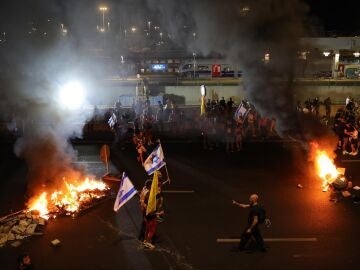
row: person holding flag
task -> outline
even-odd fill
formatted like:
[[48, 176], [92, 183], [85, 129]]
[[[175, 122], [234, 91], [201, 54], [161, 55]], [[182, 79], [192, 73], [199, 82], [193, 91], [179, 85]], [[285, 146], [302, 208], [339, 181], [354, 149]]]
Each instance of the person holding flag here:
[[152, 182], [150, 191], [146, 197], [144, 203], [146, 207], [145, 218], [145, 223], [146, 227], [145, 234], [145, 239], [143, 243], [145, 247], [150, 249], [154, 249], [156, 247], [152, 244], [152, 240], [154, 236], [156, 231], [156, 227], [157, 209], [157, 197], [159, 188], [158, 185], [158, 173], [155, 169], [154, 174]]

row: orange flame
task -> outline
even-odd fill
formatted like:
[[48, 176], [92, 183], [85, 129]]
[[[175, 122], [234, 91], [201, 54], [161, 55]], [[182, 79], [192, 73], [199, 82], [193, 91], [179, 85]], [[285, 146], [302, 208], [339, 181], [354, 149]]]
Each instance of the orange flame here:
[[332, 183], [339, 175], [340, 174], [332, 159], [331, 159], [325, 151], [318, 150], [316, 156], [316, 161], [317, 171], [320, 178], [329, 183]]
[[48, 193], [44, 192], [42, 194], [38, 196], [38, 198], [34, 200], [31, 204], [29, 208], [29, 211], [31, 211], [35, 210], [39, 212], [40, 216], [45, 217], [49, 212], [48, 207], [47, 194]]
[[317, 175], [322, 179], [323, 183], [322, 182], [323, 191], [327, 191], [328, 188], [330, 184], [331, 184], [342, 175], [346, 172], [345, 171], [344, 168], [337, 168], [332, 157], [333, 156], [334, 156], [331, 151], [324, 150], [320, 149], [319, 145], [316, 143], [311, 143], [312, 151], [313, 156]]
[[48, 218], [50, 213], [54, 210], [61, 208], [70, 213], [74, 213], [78, 211], [82, 203], [89, 201], [93, 198], [99, 198], [105, 195], [102, 193], [96, 193], [96, 191], [105, 191], [109, 189], [107, 185], [103, 182], [92, 179], [86, 178], [85, 180], [79, 183], [75, 182], [71, 183], [64, 181], [65, 186], [63, 190], [57, 190], [48, 195], [47, 192], [44, 192], [30, 201], [28, 209], [29, 211], [33, 210], [37, 210], [40, 214], [41, 217]]

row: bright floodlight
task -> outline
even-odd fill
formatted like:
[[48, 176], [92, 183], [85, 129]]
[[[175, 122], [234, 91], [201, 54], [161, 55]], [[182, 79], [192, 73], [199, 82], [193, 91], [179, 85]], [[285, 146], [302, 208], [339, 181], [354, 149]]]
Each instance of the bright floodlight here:
[[205, 85], [201, 85], [200, 88], [200, 90], [201, 96], [205, 97], [206, 95], [206, 89]]
[[80, 107], [84, 101], [85, 97], [85, 95], [83, 87], [79, 82], [75, 81], [76, 82], [70, 82], [64, 85], [60, 90], [60, 101], [62, 105], [69, 109], [75, 109]]

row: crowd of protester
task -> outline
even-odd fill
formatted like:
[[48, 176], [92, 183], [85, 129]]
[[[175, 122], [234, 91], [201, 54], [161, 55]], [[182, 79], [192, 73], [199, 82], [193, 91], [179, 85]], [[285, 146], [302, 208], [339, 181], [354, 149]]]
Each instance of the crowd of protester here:
[[[348, 155], [357, 156], [359, 146], [358, 142], [359, 120], [358, 105], [352, 98], [348, 96], [345, 100], [343, 105], [340, 104], [340, 108], [335, 113], [334, 117], [331, 117], [331, 107], [333, 104], [330, 97], [325, 98], [322, 103], [317, 96], [313, 99], [309, 98], [305, 100], [304, 104], [298, 101], [297, 107], [298, 111], [304, 113], [308, 113], [312, 114], [321, 119], [324, 124], [331, 127], [338, 138], [338, 142], [337, 147], [341, 151], [343, 155]], [[323, 105], [325, 108], [325, 114], [320, 116], [320, 105]]]
[[[178, 108], [175, 102], [167, 98], [164, 104], [159, 101], [156, 107], [145, 102], [141, 108], [133, 106], [133, 110], [129, 113], [117, 113], [119, 121], [117, 128], [119, 134], [125, 134], [128, 130], [128, 122], [132, 123], [134, 132], [133, 141], [136, 146], [139, 162], [143, 163], [147, 148], [153, 144], [156, 136], [171, 136], [179, 138], [190, 134], [192, 138], [201, 135], [203, 149], [209, 150], [223, 149], [227, 152], [241, 151], [244, 140], [255, 139], [262, 139], [278, 137], [276, 130], [276, 118], [262, 115], [252, 104], [245, 100], [240, 102], [245, 109], [242, 114], [236, 114], [237, 107], [231, 97], [227, 101], [223, 97], [219, 99], [208, 99], [205, 103], [205, 112], [200, 116], [199, 107], [185, 110]], [[317, 117], [325, 124], [332, 128], [339, 139], [338, 147], [342, 150], [344, 154], [357, 155], [358, 151], [358, 130], [359, 126], [358, 105], [348, 96], [343, 106], [334, 113], [334, 103], [329, 96], [321, 101], [319, 97], [305, 99], [303, 103], [299, 101], [297, 105], [297, 110], [302, 113], [312, 114]], [[324, 110], [320, 110], [320, 106], [324, 106]], [[117, 112], [122, 111], [118, 108]]]
[[246, 108], [246, 113], [235, 117], [236, 107], [231, 97], [226, 101], [223, 97], [219, 100], [215, 99], [212, 100], [208, 99], [205, 106], [205, 113], [200, 116], [198, 108], [186, 110], [179, 109], [173, 100], [167, 99], [164, 104], [159, 101], [157, 106], [152, 107], [146, 102], [139, 106], [133, 106], [131, 113], [124, 113], [120, 106], [116, 105], [115, 110], [117, 122], [115, 129], [117, 133], [117, 137], [123, 138], [128, 129], [128, 122], [132, 123], [133, 135], [132, 139], [137, 149], [139, 162], [143, 162], [147, 147], [152, 145], [157, 135], [182, 137], [188, 135], [193, 137], [201, 135], [203, 147], [207, 150], [213, 150], [218, 148], [222, 148], [229, 152], [241, 151], [242, 147], [243, 138], [259, 138], [264, 139], [270, 137], [277, 136], [275, 129], [276, 119], [263, 116], [248, 102], [244, 99], [242, 102]]
[[206, 113], [201, 119], [201, 132], [203, 140], [203, 145], [204, 149], [213, 150], [220, 147], [223, 143], [227, 152], [241, 151], [242, 147], [243, 138], [260, 138], [264, 139], [273, 136], [277, 136], [275, 129], [276, 122], [275, 118], [270, 118], [266, 116], [261, 116], [259, 112], [248, 102], [244, 99], [241, 103], [244, 108], [244, 113], [236, 115], [233, 101], [231, 98], [226, 102], [223, 97], [220, 101], [214, 100], [208, 100], [206, 104]]
[[335, 133], [338, 137], [338, 149], [342, 150], [343, 156], [348, 154], [354, 156], [358, 156], [358, 150], [359, 146], [358, 141], [359, 121], [359, 117], [357, 111], [357, 105], [349, 96], [345, 102], [344, 108], [340, 108], [336, 113], [334, 119], [334, 124], [333, 129]]

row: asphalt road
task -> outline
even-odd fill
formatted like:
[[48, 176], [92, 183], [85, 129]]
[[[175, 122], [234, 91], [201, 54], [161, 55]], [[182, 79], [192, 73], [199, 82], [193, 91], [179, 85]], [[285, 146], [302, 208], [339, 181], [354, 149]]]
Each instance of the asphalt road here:
[[[27, 238], [18, 249], [8, 246], [0, 249], [0, 269], [15, 269], [17, 256], [22, 252], [29, 252], [37, 269], [257, 269], [357, 269], [359, 253], [357, 245], [360, 239], [360, 205], [356, 205], [348, 198], [336, 204], [329, 201], [329, 193], [321, 192], [321, 182], [313, 174], [301, 147], [295, 144], [263, 143], [247, 144], [242, 152], [227, 154], [222, 151], [206, 152], [196, 144], [164, 144], [163, 146], [172, 183], [164, 188], [171, 192], [165, 193], [166, 211], [165, 221], [158, 226], [158, 242], [154, 251], [144, 251], [136, 240], [141, 220], [137, 196], [116, 214], [112, 209], [113, 199], [109, 200], [75, 218], [60, 218], [49, 222], [45, 230], [45, 235]], [[239, 238], [246, 223], [247, 211], [231, 205], [232, 199], [246, 202], [250, 194], [257, 192], [272, 222], [271, 228], [261, 228], [266, 239], [280, 238], [281, 242], [268, 242], [268, 253], [242, 253], [233, 251], [235, 243], [217, 243], [216, 238]], [[26, 174], [26, 167], [23, 161], [16, 159], [11, 153], [11, 145], [2, 145], [0, 169], [0, 213], [4, 214], [22, 207]], [[135, 150], [130, 145], [124, 150], [114, 147], [112, 153], [112, 171], [126, 171], [137, 188], [141, 188], [147, 176], [135, 158]], [[98, 161], [98, 144], [77, 146], [80, 161]], [[345, 163], [355, 185], [360, 185], [360, 167], [357, 162]], [[105, 172], [101, 164], [88, 163], [88, 171], [100, 176]], [[314, 242], [294, 242], [287, 238], [314, 238]], [[62, 242], [56, 249], [50, 245], [50, 241], [56, 238]], [[117, 184], [113, 183], [113, 192], [117, 191]], [[175, 193], [170, 191], [184, 191], [188, 193]], [[299, 183], [303, 185], [302, 189], [296, 188]]]

